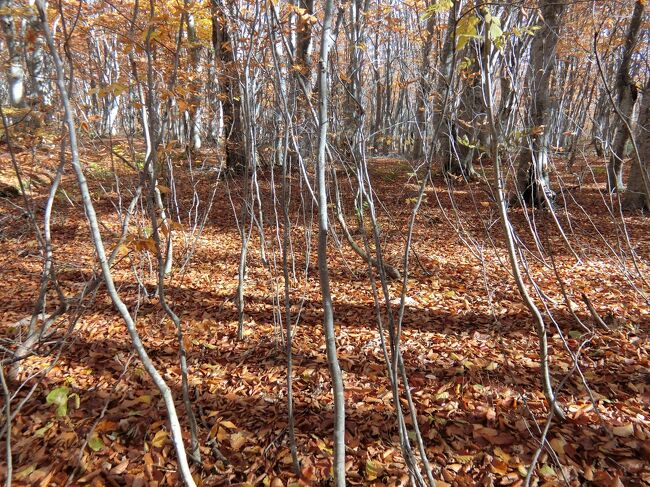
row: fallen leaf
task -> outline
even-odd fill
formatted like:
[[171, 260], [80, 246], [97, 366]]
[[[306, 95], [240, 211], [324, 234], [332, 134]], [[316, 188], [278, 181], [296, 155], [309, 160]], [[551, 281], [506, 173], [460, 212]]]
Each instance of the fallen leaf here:
[[93, 451], [97, 452], [104, 448], [105, 445], [103, 441], [99, 435], [95, 432], [94, 432], [88, 440], [88, 445]]
[[158, 448], [162, 447], [165, 443], [168, 437], [168, 433], [164, 430], [161, 429], [156, 433], [154, 437], [151, 441], [151, 445], [154, 447]]
[[628, 423], [628, 424], [620, 426], [613, 427], [612, 430], [613, 434], [619, 437], [629, 437], [633, 435], [634, 433], [634, 427], [632, 423]]
[[230, 436], [230, 442], [231, 448], [235, 451], [239, 451], [246, 442], [246, 438], [240, 433], [235, 433]]

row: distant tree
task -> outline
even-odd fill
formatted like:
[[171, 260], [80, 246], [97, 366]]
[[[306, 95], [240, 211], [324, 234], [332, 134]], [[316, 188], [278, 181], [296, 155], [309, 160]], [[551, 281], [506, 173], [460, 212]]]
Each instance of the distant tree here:
[[641, 27], [646, 1], [642, 0], [637, 0], [634, 9], [626, 37], [622, 59], [617, 72], [615, 85], [617, 110], [618, 117], [615, 122], [615, 133], [611, 149], [612, 151], [607, 170], [608, 178], [607, 182], [609, 191], [623, 192], [624, 188], [623, 179], [623, 164], [625, 157], [625, 149], [630, 137], [628, 127], [631, 122], [635, 104], [638, 97], [638, 89], [632, 77], [631, 68], [632, 57], [637, 44]]
[[216, 70], [218, 78], [219, 92], [218, 97], [221, 103], [223, 120], [223, 136], [227, 167], [237, 172], [242, 171], [246, 163], [244, 142], [241, 119], [241, 97], [236, 64], [229, 29], [226, 8], [223, 0], [211, 0], [212, 26], [212, 41], [215, 54]]

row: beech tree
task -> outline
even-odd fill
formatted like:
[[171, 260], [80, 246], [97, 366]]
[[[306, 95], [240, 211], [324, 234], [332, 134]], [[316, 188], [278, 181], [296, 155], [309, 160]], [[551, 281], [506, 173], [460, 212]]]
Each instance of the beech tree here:
[[615, 122], [616, 126], [613, 139], [611, 156], [608, 166], [608, 190], [622, 192], [624, 188], [623, 179], [623, 164], [626, 146], [630, 136], [629, 129], [632, 114], [638, 95], [638, 88], [632, 79], [631, 68], [632, 58], [638, 38], [645, 9], [645, 2], [637, 0], [625, 40], [624, 50], [616, 76], [615, 90], [616, 94], [615, 105], [615, 110], [619, 120]]
[[109, 0], [0, 0], [0, 267], [9, 269], [0, 281], [0, 315], [8, 324], [0, 330], [1, 477], [22, 485], [338, 485], [474, 485], [550, 483], [620, 485], [647, 480], [647, 390], [639, 379], [647, 364], [645, 330], [650, 292], [646, 217], [650, 209], [650, 81], [646, 0], [480, 2], [476, 0]]
[[537, 206], [552, 204], [555, 195], [550, 186], [549, 171], [550, 163], [549, 159], [552, 119], [554, 108], [550, 93], [551, 79], [556, 62], [556, 48], [562, 23], [562, 17], [566, 8], [564, 4], [549, 0], [540, 0], [541, 28], [535, 33], [530, 49], [530, 67], [527, 77], [527, 82], [530, 90], [529, 113], [527, 128], [530, 134], [525, 142], [530, 146], [522, 154], [518, 169], [517, 186], [526, 204]]
[[633, 155], [628, 185], [625, 194], [625, 206], [630, 209], [641, 209], [650, 210], [650, 194], [648, 190], [650, 181], [650, 133], [650, 79], [644, 88], [642, 95], [637, 124], [636, 142], [638, 152]]

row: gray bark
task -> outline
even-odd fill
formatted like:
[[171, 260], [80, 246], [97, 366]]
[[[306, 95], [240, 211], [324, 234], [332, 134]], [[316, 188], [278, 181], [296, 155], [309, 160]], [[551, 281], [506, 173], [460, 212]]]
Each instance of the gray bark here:
[[424, 148], [423, 148], [425, 128], [427, 102], [431, 91], [430, 66], [430, 61], [433, 39], [435, 23], [435, 15], [431, 15], [427, 20], [426, 29], [422, 52], [422, 63], [415, 115], [416, 123], [414, 142], [412, 153], [412, 158], [416, 160], [422, 158], [424, 153]]
[[30, 92], [37, 100], [45, 110], [52, 105], [53, 99], [53, 94], [52, 85], [50, 79], [50, 64], [47, 59], [45, 47], [46, 47], [45, 40], [39, 22], [38, 17], [34, 15], [29, 20], [29, 27], [33, 32], [33, 40], [28, 48], [27, 65], [31, 80]]
[[616, 77], [616, 91], [618, 110], [618, 118], [614, 138], [611, 157], [607, 167], [608, 178], [607, 182], [609, 191], [623, 192], [624, 188], [623, 181], [623, 167], [625, 147], [629, 139], [629, 130], [625, 125], [630, 123], [632, 115], [638, 94], [638, 90], [632, 78], [630, 67], [633, 55], [638, 39], [645, 8], [645, 1], [639, 0], [635, 3], [634, 11], [626, 37], [623, 55]]
[[212, 40], [215, 53], [215, 61], [219, 78], [219, 98], [221, 102], [223, 117], [224, 142], [226, 157], [226, 164], [228, 168], [236, 172], [242, 172], [246, 163], [244, 140], [240, 113], [241, 109], [241, 97], [239, 83], [234, 64], [234, 54], [225, 11], [224, 0], [211, 0], [212, 30]]
[[202, 46], [197, 36], [194, 15], [191, 9], [194, 5], [194, 1], [186, 1], [186, 7], [190, 10], [187, 14], [187, 33], [190, 44], [190, 60], [192, 67], [192, 79], [190, 85], [190, 106], [187, 112], [189, 134], [189, 146], [191, 150], [196, 151], [200, 150], [202, 143], [201, 135], [202, 127], [202, 112], [201, 101], [202, 97], [201, 64], [201, 56]]
[[517, 189], [526, 204], [539, 207], [547, 201], [552, 201], [555, 195], [550, 187], [549, 170], [549, 144], [554, 106], [554, 101], [551, 97], [550, 88], [551, 77], [555, 67], [555, 56], [563, 14], [566, 8], [564, 3], [553, 0], [540, 0], [539, 6], [543, 20], [542, 27], [535, 34], [531, 47], [528, 80], [530, 92], [529, 127], [530, 132], [527, 150], [521, 156], [517, 173]]
[[434, 104], [432, 126], [435, 127], [442, 123], [442, 130], [439, 130], [437, 140], [433, 141], [433, 153], [439, 153], [444, 166], [446, 167], [452, 152], [451, 147], [451, 143], [454, 136], [451, 132], [451, 124], [447, 121], [446, 107], [444, 101], [452, 89], [453, 77], [452, 67], [454, 63], [454, 57], [456, 37], [456, 27], [457, 19], [462, 2], [459, 0], [455, 2], [450, 11], [447, 28], [439, 61], [438, 71], [438, 75], [436, 83], [436, 98]]
[[[0, 18], [0, 26], [5, 36], [5, 40], [7, 48], [9, 61], [9, 68], [6, 72], [9, 96], [9, 104], [13, 107], [19, 107], [24, 105], [24, 96], [25, 92], [24, 81], [24, 69], [22, 59], [21, 43], [18, 33], [18, 25], [13, 15], [2, 15]], [[16, 5], [10, 0], [0, 0], [0, 9], [4, 10], [8, 10]]]
[[648, 191], [647, 183], [650, 178], [650, 79], [644, 89], [642, 97], [637, 125], [637, 133], [636, 137], [640, 161], [635, 157], [632, 164], [624, 199], [624, 204], [627, 209], [644, 209], [650, 212], [650, 195]]
[[333, 41], [332, 29], [333, 7], [333, 0], [325, 0], [319, 64], [319, 135], [318, 156], [316, 164], [318, 200], [318, 260], [319, 276], [323, 306], [323, 323], [326, 342], [326, 349], [333, 390], [334, 408], [334, 450], [333, 469], [335, 485], [341, 487], [346, 486], [345, 463], [345, 409], [344, 388], [342, 374], [337, 355], [336, 336], [334, 327], [332, 298], [330, 290], [330, 283], [327, 252], [328, 234], [329, 225], [326, 180], [326, 158], [328, 122], [328, 57]]

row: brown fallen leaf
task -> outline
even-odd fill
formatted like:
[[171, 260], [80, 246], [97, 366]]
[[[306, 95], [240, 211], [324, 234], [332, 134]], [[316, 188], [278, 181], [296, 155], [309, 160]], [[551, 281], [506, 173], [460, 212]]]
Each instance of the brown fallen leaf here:
[[594, 477], [593, 482], [597, 487], [625, 487], [618, 475], [611, 476], [608, 472], [602, 471], [598, 471]]
[[246, 442], [246, 438], [240, 433], [235, 433], [230, 436], [230, 442], [231, 448], [235, 451], [239, 451]]
[[109, 471], [109, 475], [120, 475], [125, 472], [129, 464], [129, 460], [125, 459], [119, 464], [114, 467]]
[[634, 433], [634, 428], [633, 423], [628, 423], [628, 424], [620, 426], [613, 427], [612, 430], [613, 434], [619, 437], [629, 437], [633, 435]]

